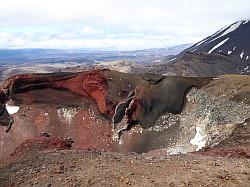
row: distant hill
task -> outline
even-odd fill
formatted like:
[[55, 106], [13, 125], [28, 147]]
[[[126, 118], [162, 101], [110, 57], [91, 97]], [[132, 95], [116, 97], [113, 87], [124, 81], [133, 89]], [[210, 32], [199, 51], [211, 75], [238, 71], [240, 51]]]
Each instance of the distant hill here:
[[165, 59], [154, 67], [160, 74], [175, 75], [200, 76], [216, 76], [226, 74], [250, 74], [250, 21], [245, 20], [236, 22], [218, 31], [212, 35], [207, 37], [201, 41], [184, 50], [177, 55], [169, 59]]
[[223, 55], [214, 53], [208, 54], [210, 53], [200, 52], [190, 52], [186, 51], [182, 56], [182, 57], [176, 60], [163, 64], [159, 64], [157, 69], [161, 70], [160, 72], [161, 74], [170, 75], [196, 76], [207, 76], [211, 77], [220, 75], [229, 74], [250, 74], [250, 65], [249, 63], [236, 58], [230, 57]]
[[243, 21], [239, 21], [232, 24], [222, 29], [211, 35], [187, 49], [184, 51], [197, 52], [218, 53], [228, 56], [238, 58], [244, 61], [249, 61], [250, 63], [250, 22], [249, 20], [245, 20]]
[[150, 49], [131, 51], [100, 51], [96, 50], [72, 49], [63, 50], [57, 49], [0, 49], [0, 65], [16, 65], [16, 64], [20, 65], [23, 63], [37, 63], [41, 64], [48, 63], [65, 63], [72, 62], [79, 63], [92, 64], [97, 62], [101, 62], [120, 61], [118, 60], [126, 61], [130, 61], [135, 63], [144, 64], [148, 64], [157, 62], [161, 62], [162, 59], [168, 58], [179, 53], [185, 49], [191, 46], [193, 44], [185, 44], [166, 48], [160, 48]]
[[125, 73], [143, 73], [145, 71], [145, 67], [143, 65], [126, 61], [112, 61], [110, 62], [102, 62], [93, 64], [92, 66], [97, 69], [108, 69], [117, 71]]

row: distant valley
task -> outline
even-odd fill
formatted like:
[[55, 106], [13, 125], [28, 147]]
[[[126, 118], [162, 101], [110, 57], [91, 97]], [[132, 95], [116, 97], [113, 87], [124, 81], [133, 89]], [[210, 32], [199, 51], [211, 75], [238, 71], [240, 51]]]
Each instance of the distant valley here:
[[0, 49], [0, 66], [7, 65], [20, 65], [23, 63], [65, 63], [70, 62], [90, 64], [97, 62], [103, 62], [121, 60], [131, 61], [136, 63], [149, 64], [156, 62], [160, 62], [163, 58], [169, 58], [174, 55], [176, 55], [187, 48], [193, 44], [185, 44], [166, 48], [160, 48], [150, 49], [131, 51], [92, 51], [77, 49], [62, 50], [56, 49]]
[[66, 71], [74, 72], [77, 71], [90, 70], [96, 68], [110, 68], [114, 70], [125, 72], [140, 72], [151, 71], [151, 66], [148, 71], [146, 66], [150, 65], [164, 61], [179, 53], [185, 49], [191, 46], [193, 44], [185, 44], [167, 48], [145, 49], [146, 50], [129, 51], [86, 51], [78, 49], [70, 50], [44, 49], [0, 49], [0, 81], [6, 78], [17, 74], [28, 73], [48, 73]]
[[185, 44], [167, 48], [160, 48], [130, 51], [91, 51], [76, 49], [67, 50], [49, 49], [4, 49], [0, 50], [0, 81], [8, 77], [13, 75], [25, 73], [38, 73], [69, 72], [76, 72], [95, 69], [109, 69], [127, 73], [153, 73], [167, 75], [200, 76], [216, 76], [226, 74], [250, 74], [250, 24], [247, 20], [243, 20], [234, 23], [218, 31], [195, 44]]

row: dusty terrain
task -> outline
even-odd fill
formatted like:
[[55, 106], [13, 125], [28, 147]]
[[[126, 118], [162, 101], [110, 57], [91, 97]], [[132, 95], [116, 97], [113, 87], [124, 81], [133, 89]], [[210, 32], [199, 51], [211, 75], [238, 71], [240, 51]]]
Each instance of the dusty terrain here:
[[210, 157], [191, 154], [187, 155], [179, 155], [167, 156], [163, 150], [160, 150], [140, 155], [135, 153], [122, 154], [111, 152], [72, 150], [67, 149], [61, 150], [49, 148], [43, 149], [39, 146], [28, 144], [29, 150], [16, 153], [7, 160], [1, 163], [0, 168], [0, 180], [1, 186], [94, 186], [245, 186], [249, 186], [250, 178], [250, 160], [246, 159], [225, 157]]

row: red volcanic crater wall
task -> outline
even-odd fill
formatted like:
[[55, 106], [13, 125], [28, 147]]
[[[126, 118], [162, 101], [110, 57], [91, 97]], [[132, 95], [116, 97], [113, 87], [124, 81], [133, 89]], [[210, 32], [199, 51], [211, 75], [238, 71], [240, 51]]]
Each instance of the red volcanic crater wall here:
[[0, 159], [10, 154], [19, 144], [28, 139], [40, 136], [41, 132], [45, 132], [54, 137], [72, 138], [74, 141], [73, 147], [83, 149], [100, 149], [111, 150], [112, 145], [112, 126], [110, 123], [115, 107], [108, 99], [108, 83], [105, 77], [101, 71], [93, 71], [74, 74], [34, 75], [18, 75], [7, 80], [2, 86], [1, 91], [5, 93], [10, 94], [9, 98], [13, 104], [20, 105], [20, 110], [13, 115], [14, 123], [9, 133], [4, 132], [4, 128], [0, 129], [1, 140], [0, 141]]
[[[127, 151], [146, 150], [139, 147], [145, 147], [139, 142], [144, 142], [148, 139], [155, 139], [159, 134], [146, 135], [151, 138], [145, 138], [140, 135], [135, 136], [128, 133], [124, 138], [128, 140], [122, 146], [112, 141], [113, 131], [111, 122], [116, 120], [115, 125], [121, 126], [124, 132], [137, 123], [144, 128], [148, 128], [154, 125], [155, 120], [166, 112], [177, 113], [181, 111], [182, 103], [186, 90], [193, 86], [200, 87], [210, 81], [210, 79], [204, 78], [167, 77], [161, 75], [145, 74], [125, 74], [113, 71], [105, 70], [96, 70], [86, 72], [72, 73], [37, 74], [19, 75], [7, 79], [0, 88], [1, 102], [2, 109], [7, 101], [13, 104], [20, 106], [20, 110], [13, 115], [14, 123], [9, 133], [4, 132], [4, 128], [0, 128], [0, 158], [7, 156], [21, 143], [25, 140], [40, 136], [41, 132], [46, 132], [52, 137], [72, 138], [74, 142], [73, 148], [86, 149], [97, 149]], [[166, 136], [163, 132], [162, 136]]]
[[98, 105], [100, 112], [104, 114], [111, 115], [113, 114], [113, 110], [112, 112], [113, 107], [109, 105], [109, 102], [107, 101], [108, 89], [108, 84], [106, 79], [103, 74], [98, 71], [92, 71], [94, 72], [89, 72], [82, 75], [78, 76], [65, 80], [55, 82], [54, 85], [55, 88], [63, 88], [69, 90], [73, 93], [95, 100]]
[[108, 120], [99, 115], [98, 108], [94, 105], [89, 105], [88, 108], [74, 107], [57, 107], [53, 105], [48, 105], [38, 104], [36, 105], [27, 105], [29, 106], [21, 105], [21, 109], [17, 113], [13, 115], [14, 121], [15, 121], [11, 129], [8, 133], [4, 132], [4, 128], [0, 128], [0, 136], [1, 134], [0, 147], [1, 151], [0, 154], [0, 158], [7, 156], [21, 143], [26, 140], [41, 136], [41, 132], [45, 132], [52, 137], [61, 137], [65, 139], [70, 138], [74, 141], [73, 148], [86, 149], [97, 149], [112, 150], [112, 126]]

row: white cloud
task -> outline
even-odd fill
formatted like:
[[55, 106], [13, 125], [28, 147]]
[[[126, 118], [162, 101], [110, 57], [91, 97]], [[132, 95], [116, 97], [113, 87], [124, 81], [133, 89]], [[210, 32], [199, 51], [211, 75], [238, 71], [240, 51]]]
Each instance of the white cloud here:
[[[214, 32], [218, 29], [237, 20], [250, 18], [249, 7], [250, 9], [250, 0], [220, 0], [202, 0], [125, 0], [69, 0], [1, 0], [0, 13], [0, 40], [0, 47], [8, 47], [45, 46], [56, 47], [58, 46], [69, 47], [62, 44], [69, 44], [69, 46], [86, 46], [87, 43], [92, 46], [105, 45], [118, 45], [113, 47], [123, 48], [135, 41], [140, 47], [147, 48], [154, 46], [171, 45], [183, 43], [195, 42]], [[28, 36], [24, 35], [28, 31], [32, 33]]]
[[26, 33], [19, 34], [0, 33], [0, 48], [69, 48], [67, 49], [74, 48], [86, 48], [88, 49], [101, 48], [105, 49], [106, 48], [121, 50], [131, 50], [147, 48], [164, 47], [169, 43], [173, 45], [175, 44], [175, 40], [171, 42], [172, 39], [165, 36], [146, 36], [134, 34], [136, 35], [128, 35], [123, 37], [111, 35], [107, 35], [106, 37], [96, 38], [86, 37], [88, 38], [81, 38], [81, 32], [78, 36], [76, 33], [74, 37], [67, 37], [72, 35], [66, 33], [66, 35], [63, 39], [61, 35], [47, 36], [48, 37], [40, 36], [36, 36], [36, 34], [31, 35]]
[[83, 35], [97, 35], [104, 34], [104, 31], [102, 29], [98, 29], [100, 30], [94, 28], [90, 26], [84, 26], [86, 27], [82, 28], [81, 33]]

